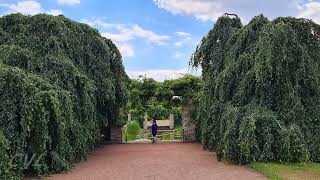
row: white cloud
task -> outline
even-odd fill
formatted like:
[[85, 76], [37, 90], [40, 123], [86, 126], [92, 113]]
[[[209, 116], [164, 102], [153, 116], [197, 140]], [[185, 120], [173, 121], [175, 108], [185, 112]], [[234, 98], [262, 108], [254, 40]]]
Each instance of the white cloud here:
[[121, 53], [122, 57], [134, 57], [135, 54], [133, 46], [128, 43], [125, 42], [128, 41], [133, 38], [132, 37], [124, 34], [115, 34], [104, 32], [106, 33], [101, 33], [102, 36], [112, 40], [116, 45]]
[[179, 31], [175, 33], [180, 36], [187, 37], [191, 36], [191, 34], [186, 32]]
[[133, 25], [129, 27], [123, 27], [119, 25], [108, 25], [109, 28], [113, 27], [117, 27], [117, 29], [121, 31], [120, 32], [116, 34], [111, 33], [107, 32], [102, 33], [102, 36], [109, 38], [114, 41], [117, 44], [120, 51], [123, 57], [133, 57], [135, 53], [133, 47], [129, 44], [124, 42], [127, 42], [134, 39], [139, 38], [145, 39], [151, 42], [153, 42], [159, 44], [163, 44], [165, 40], [166, 40], [170, 37], [169, 36], [159, 35], [151, 31], [147, 30], [144, 29], [137, 25]]
[[299, 10], [297, 7], [301, 4], [304, 4], [304, 0], [266, 0], [264, 1], [258, 0], [198, 0], [153, 0], [154, 2], [159, 8], [167, 10], [173, 14], [188, 15], [196, 17], [198, 19], [206, 21], [207, 20], [216, 21], [218, 17], [225, 13], [236, 13], [246, 22], [252, 18], [252, 17], [262, 13], [270, 18], [274, 18], [280, 16], [298, 15], [297, 14]]
[[0, 4], [0, 7], [5, 7], [9, 9], [9, 12], [7, 13], [17, 12], [21, 12], [19, 13], [30, 15], [34, 15], [42, 12], [41, 4], [36, 1], [30, 0], [26, 0], [28, 1], [20, 1], [15, 4], [6, 4], [4, 3]]
[[90, 20], [88, 19], [81, 19], [80, 22], [85, 23], [93, 27], [94, 27], [98, 28], [97, 27], [105, 29], [115, 29], [119, 30], [123, 29], [126, 25], [124, 24], [118, 24], [108, 23], [103, 20], [99, 19], [91, 18]]
[[179, 31], [175, 33], [181, 38], [184, 38], [182, 39], [181, 39], [175, 42], [174, 45], [174, 46], [179, 47], [181, 46], [189, 40], [193, 39], [191, 38], [191, 34], [186, 32]]
[[117, 45], [116, 45], [121, 53], [122, 56], [125, 57], [133, 57], [135, 54], [133, 47], [129, 44], [123, 43], [125, 44], [117, 43]]
[[117, 33], [108, 33], [110, 32], [103, 33], [104, 36], [109, 38], [115, 41], [121, 42], [125, 42], [133, 39], [140, 38], [145, 39], [151, 42], [153, 42], [159, 44], [164, 44], [166, 40], [168, 40], [170, 37], [166, 35], [159, 35], [152, 31], [144, 29], [138, 25], [134, 24], [136, 25], [129, 25], [126, 27], [122, 27], [118, 25], [119, 32]]
[[88, 25], [94, 28], [95, 27], [95, 23], [86, 19], [81, 19], [80, 22]]
[[179, 47], [183, 45], [184, 41], [177, 41], [173, 44], [178, 47]]
[[175, 14], [183, 14], [195, 16], [197, 18], [203, 20], [215, 19], [221, 14], [218, 10], [222, 8], [222, 4], [219, 2], [212, 0], [213, 1], [203, 0], [204, 1], [198, 0], [154, 0], [154, 1], [158, 7], [167, 10], [172, 13]]
[[64, 13], [61, 10], [57, 9], [53, 9], [46, 11], [41, 7], [41, 4], [36, 1], [32, 0], [27, 0], [25, 1], [20, 1], [14, 4], [14, 3], [12, 4], [0, 3], [0, 7], [4, 7], [8, 9], [8, 10], [6, 13], [6, 14], [19, 12], [20, 13], [27, 15], [34, 15], [40, 13], [45, 13], [50, 14], [56, 16]]
[[137, 25], [133, 25], [131, 29], [126, 29], [123, 31], [121, 32], [132, 34], [132, 36], [136, 36], [138, 37], [147, 39], [152, 42], [155, 42], [159, 44], [163, 44], [166, 39], [167, 41], [170, 37], [171, 36], [163, 35], [159, 35], [149, 30], [144, 29]]
[[[121, 53], [123, 57], [131, 57], [135, 56], [135, 53], [134, 48], [131, 41], [136, 39], [140, 39], [148, 41], [158, 45], [162, 45], [166, 43], [170, 38], [170, 36], [158, 34], [150, 30], [145, 29], [140, 26], [136, 24], [120, 24], [108, 23], [100, 19], [94, 19], [94, 18], [90, 20], [86, 19], [82, 19], [81, 22], [89, 25], [96, 28], [99, 28], [102, 36], [112, 40], [117, 46]], [[150, 48], [153, 45], [149, 45]]]
[[299, 15], [297, 16], [299, 17], [311, 19], [315, 22], [319, 24], [320, 24], [320, 2], [315, 2], [311, 1], [299, 7], [300, 11]]
[[101, 33], [102, 35], [103, 36], [117, 42], [124, 42], [134, 39], [134, 36], [130, 33], [121, 33], [115, 34], [107, 32], [103, 32], [105, 33]]
[[55, 16], [62, 15], [63, 13], [61, 10], [57, 9], [52, 9], [48, 11], [45, 13]]
[[186, 55], [184, 53], [180, 52], [175, 52], [175, 53], [173, 57], [173, 58], [178, 59], [180, 59], [184, 57]]
[[80, 0], [57, 0], [57, 3], [61, 5], [75, 5], [80, 4]]
[[[84, 19], [80, 21], [94, 27], [102, 27], [103, 29], [101, 34], [105, 37], [112, 39], [113, 41], [122, 42], [126, 42], [135, 39], [140, 38], [158, 44], [158, 45], [165, 44], [166, 41], [170, 39], [170, 36], [158, 34], [150, 30], [145, 29], [140, 26], [136, 24], [119, 24], [107, 23], [99, 19], [95, 19], [91, 20]], [[112, 30], [116, 30], [116, 32], [109, 32]]]
[[167, 80], [180, 78], [186, 74], [190, 74], [198, 76], [201, 74], [201, 70], [198, 71], [189, 69], [188, 68], [184, 68], [184, 69], [173, 70], [169, 69], [155, 70], [135, 71], [127, 71], [128, 76], [132, 79], [138, 79], [140, 75], [145, 76], [149, 78], [152, 78], [158, 81], [162, 81]]
[[95, 19], [97, 20], [94, 20], [93, 24], [95, 24], [103, 27], [104, 28], [112, 28], [116, 25], [115, 24], [107, 23], [99, 19]]

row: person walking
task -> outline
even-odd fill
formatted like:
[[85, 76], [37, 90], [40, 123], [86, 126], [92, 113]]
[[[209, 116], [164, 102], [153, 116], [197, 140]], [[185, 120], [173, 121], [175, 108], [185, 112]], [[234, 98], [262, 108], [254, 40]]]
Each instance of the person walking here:
[[152, 143], [155, 143], [157, 140], [157, 134], [158, 126], [156, 122], [157, 121], [152, 119], [151, 134], [152, 132]]

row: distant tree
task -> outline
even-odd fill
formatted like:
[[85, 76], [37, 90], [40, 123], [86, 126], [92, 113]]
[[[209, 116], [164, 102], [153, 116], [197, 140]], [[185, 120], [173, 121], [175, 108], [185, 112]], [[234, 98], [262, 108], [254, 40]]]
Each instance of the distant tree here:
[[191, 75], [187, 75], [180, 78], [173, 80], [167, 80], [163, 82], [157, 82], [153, 79], [141, 77], [140, 79], [136, 80], [131, 80], [128, 86], [129, 94], [128, 108], [133, 118], [139, 122], [141, 126], [144, 120], [144, 117], [147, 112], [148, 117], [158, 119], [168, 118], [169, 114], [173, 113], [175, 117], [175, 123], [177, 126], [181, 125], [181, 102], [173, 100], [173, 96], [182, 96], [186, 99], [192, 99], [196, 93], [201, 87], [202, 82], [201, 78], [192, 76]]

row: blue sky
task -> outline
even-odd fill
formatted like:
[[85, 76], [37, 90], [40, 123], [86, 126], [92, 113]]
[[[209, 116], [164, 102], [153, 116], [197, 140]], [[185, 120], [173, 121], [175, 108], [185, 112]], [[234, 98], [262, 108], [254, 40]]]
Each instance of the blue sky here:
[[24, 14], [33, 15], [39, 13], [46, 13], [55, 15], [62, 14], [66, 17], [76, 21], [86, 23], [95, 28], [104, 36], [113, 40], [122, 53], [124, 65], [129, 76], [134, 77], [145, 74], [158, 80], [169, 79], [178, 77], [185, 73], [195, 73], [188, 70], [188, 62], [197, 45], [201, 40], [213, 26], [217, 18], [225, 12], [236, 13], [241, 17], [245, 24], [254, 16], [262, 13], [271, 19], [278, 16], [292, 16], [309, 18], [314, 20], [315, 22], [320, 23], [320, 2], [307, 0], [207, 0], [104, 0], [5, 0], [0, 0], [0, 15], [3, 15], [15, 12], [20, 12]]

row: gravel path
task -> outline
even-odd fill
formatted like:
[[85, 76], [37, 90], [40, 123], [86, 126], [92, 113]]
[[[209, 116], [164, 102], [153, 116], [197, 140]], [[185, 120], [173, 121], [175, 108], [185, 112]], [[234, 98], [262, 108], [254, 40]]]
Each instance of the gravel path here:
[[218, 180], [244, 180], [265, 179], [263, 176], [243, 166], [229, 165], [222, 162], [218, 162], [214, 153], [202, 150], [201, 145], [193, 143], [168, 143], [166, 144], [124, 144], [106, 145], [93, 151], [88, 157], [86, 162], [81, 162], [76, 165], [76, 167], [66, 174], [59, 174], [46, 178], [50, 180], [209, 180], [213, 179]]

